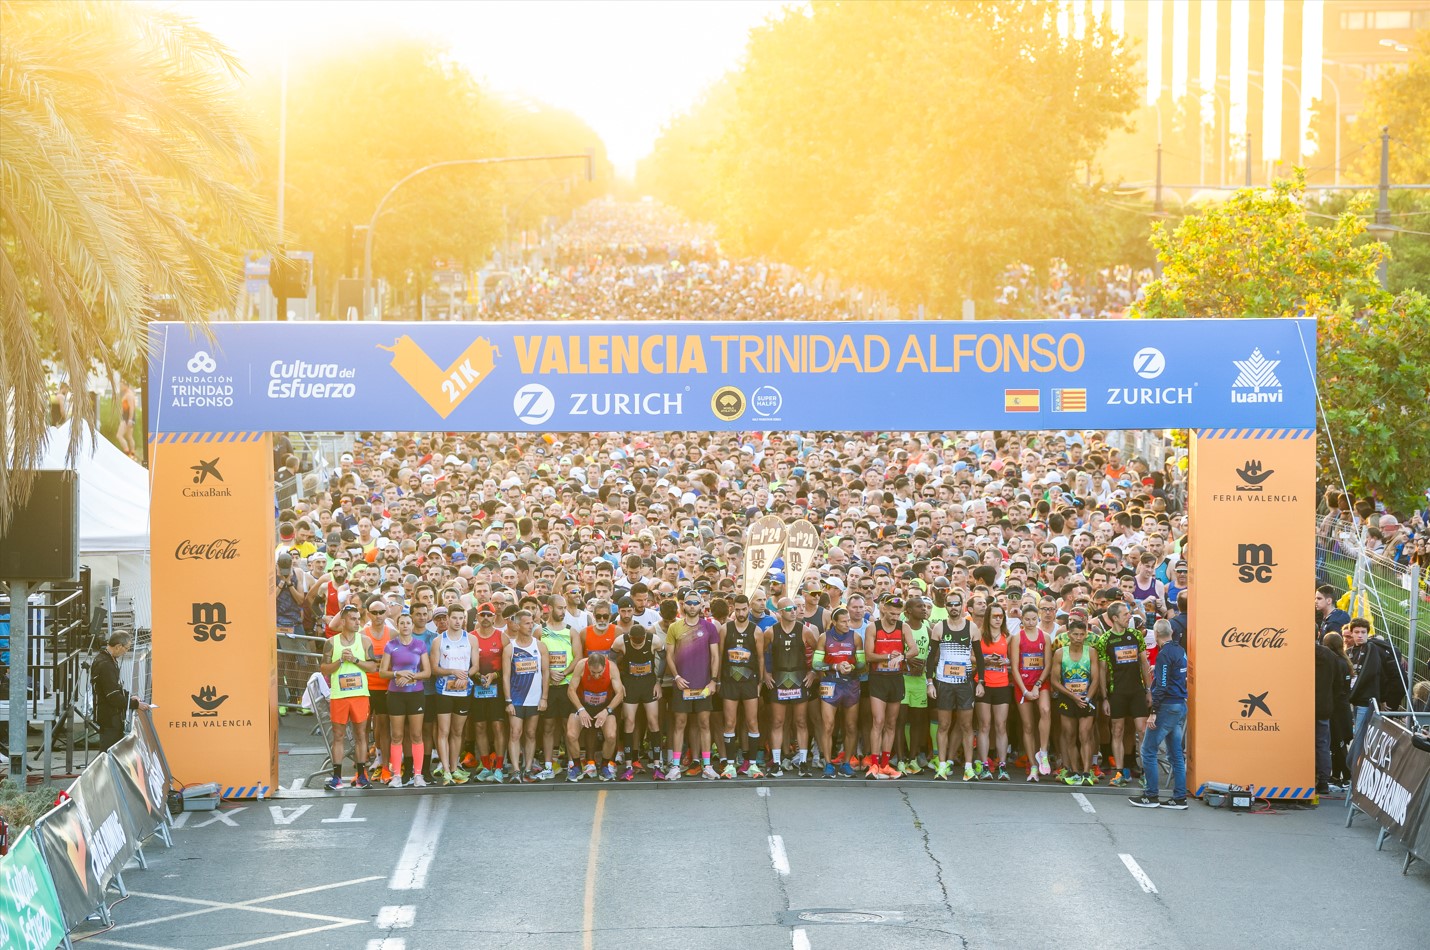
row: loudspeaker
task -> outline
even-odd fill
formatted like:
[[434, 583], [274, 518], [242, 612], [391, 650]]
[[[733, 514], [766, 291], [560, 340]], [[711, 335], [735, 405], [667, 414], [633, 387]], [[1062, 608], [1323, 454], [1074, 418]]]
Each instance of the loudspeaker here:
[[0, 581], [70, 581], [76, 577], [78, 570], [79, 527], [78, 522], [78, 478], [74, 471], [41, 470], [35, 472], [30, 495], [24, 503], [12, 511], [8, 525], [0, 537]]

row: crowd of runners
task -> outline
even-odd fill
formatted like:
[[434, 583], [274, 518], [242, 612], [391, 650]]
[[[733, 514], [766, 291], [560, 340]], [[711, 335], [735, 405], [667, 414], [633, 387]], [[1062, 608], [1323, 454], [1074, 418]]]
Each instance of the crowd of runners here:
[[[459, 434], [363, 433], [335, 467], [309, 473], [316, 490], [280, 513], [278, 614], [285, 703], [295, 707], [313, 664], [329, 688], [335, 767], [327, 787], [603, 780], [798, 777], [1135, 784], [1141, 776], [1155, 802], [1158, 755], [1139, 756], [1145, 734], [1167, 754], [1174, 802], [1185, 798], [1182, 729], [1185, 723], [1188, 584], [1183, 454], [1167, 446], [1163, 465], [1125, 455], [1100, 432], [756, 432], [736, 433]], [[752, 280], [760, 265], [725, 265], [702, 234], [681, 240], [658, 210], [616, 205], [578, 217], [559, 261], [498, 307], [511, 318], [626, 316], [783, 319], [816, 315], [786, 284]], [[1368, 655], [1364, 630], [1329, 609], [1341, 592], [1321, 590], [1316, 607], [1324, 646], [1346, 662], [1318, 784], [1345, 779], [1351, 687]], [[820, 529], [821, 552], [797, 584], [777, 561], [745, 597], [745, 529], [765, 514], [808, 519]], [[346, 726], [356, 742], [352, 779], [343, 778]], [[640, 241], [642, 222], [660, 224], [658, 240]]]

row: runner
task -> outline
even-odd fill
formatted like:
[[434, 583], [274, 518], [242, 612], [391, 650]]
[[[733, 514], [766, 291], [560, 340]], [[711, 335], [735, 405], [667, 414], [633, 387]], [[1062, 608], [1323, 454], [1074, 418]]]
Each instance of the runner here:
[[619, 674], [614, 663], [608, 662], [608, 651], [600, 651], [579, 660], [568, 689], [569, 698], [576, 710], [569, 719], [567, 730], [568, 754], [587, 753], [584, 771], [573, 764], [568, 768], [568, 781], [576, 782], [583, 778], [598, 778], [595, 756], [590, 753], [591, 746], [587, 744], [599, 739], [601, 762], [599, 780], [610, 781], [616, 777], [614, 757], [617, 739], [617, 719], [615, 711], [622, 703], [624, 692]]
[[366, 771], [367, 724], [370, 714], [369, 692], [366, 674], [378, 669], [372, 644], [359, 632], [360, 610], [355, 604], [342, 607], [339, 616], [339, 630], [328, 643], [327, 662], [320, 664], [320, 673], [329, 679], [330, 699], [329, 715], [332, 728], [331, 751], [333, 766], [332, 775], [324, 786], [331, 790], [340, 790], [345, 786], [341, 774], [345, 753], [346, 724], [353, 725], [355, 773], [353, 787], [366, 789], [372, 787]]
[[763, 633], [763, 654], [770, 657], [770, 668], [765, 675], [765, 685], [771, 699], [772, 778], [786, 775], [781, 758], [785, 749], [785, 723], [787, 716], [793, 716], [798, 747], [792, 769], [799, 777], [810, 777], [812, 773], [808, 760], [809, 736], [804, 707], [815, 675], [807, 660], [807, 650], [813, 650], [817, 639], [814, 629], [796, 615], [799, 609], [791, 597], [783, 596], [776, 601], [777, 624]]
[[545, 672], [550, 664], [546, 644], [532, 636], [533, 616], [528, 610], [516, 610], [508, 620], [508, 637], [503, 648], [502, 663], [503, 691], [507, 697], [506, 710], [508, 718], [508, 755], [511, 769], [510, 782], [533, 783], [539, 714], [546, 709], [550, 682]]
[[703, 779], [715, 781], [719, 777], [711, 765], [710, 724], [711, 697], [717, 688], [720, 668], [720, 637], [713, 622], [702, 615], [704, 604], [694, 589], [684, 588], [677, 594], [680, 605], [680, 616], [669, 625], [667, 632], [666, 662], [674, 687], [670, 701], [673, 723], [671, 734], [671, 768], [664, 774], [667, 781], [678, 781], [686, 742], [686, 726], [690, 716], [694, 715], [698, 749], [696, 755]]
[[944, 600], [948, 616], [933, 633], [926, 665], [931, 677], [930, 688], [933, 692], [938, 715], [938, 762], [935, 767], [934, 779], [951, 780], [956, 763], [952, 758], [956, 745], [960, 745], [964, 782], [971, 782], [977, 778], [973, 755], [973, 723], [975, 699], [972, 644], [973, 628], [963, 610], [963, 592], [954, 587]]
[[985, 608], [980, 625], [980, 636], [973, 644], [975, 667], [975, 704], [979, 752], [982, 757], [981, 767], [974, 765], [981, 780], [988, 781], [996, 777], [1000, 781], [1010, 781], [1004, 759], [1007, 749], [1007, 717], [1013, 697], [1010, 682], [1010, 648], [1005, 609], [995, 603]]
[[1041, 615], [1034, 621], [1032, 612], [1025, 616], [1018, 634], [1012, 638], [1012, 663], [1020, 676], [1016, 685], [1024, 754], [1029, 758], [1027, 776], [1028, 782], [1037, 782], [1040, 775], [1050, 774], [1051, 770], [1047, 752], [1051, 727], [1051, 700], [1048, 682], [1053, 636], [1044, 632]]
[[[622, 708], [623, 727], [626, 738], [625, 767], [620, 777], [624, 781], [632, 781], [636, 774], [646, 770], [634, 748], [638, 750], [638, 714], [643, 710], [649, 754], [645, 760], [657, 768], [661, 760], [663, 745], [660, 728], [660, 687], [658, 672], [658, 658], [665, 650], [664, 637], [638, 624], [632, 624], [628, 630], [618, 635], [612, 647], [625, 689]], [[622, 616], [632, 611], [629, 600], [624, 600], [621, 609]]]
[[1123, 788], [1132, 781], [1132, 771], [1128, 763], [1127, 743], [1135, 743], [1134, 748], [1139, 750], [1150, 703], [1151, 670], [1148, 663], [1144, 636], [1139, 631], [1129, 628], [1130, 611], [1126, 604], [1117, 601], [1108, 606], [1105, 615], [1110, 630], [1099, 640], [1101, 658], [1107, 690], [1102, 709], [1111, 721], [1111, 743], [1117, 770], [1109, 785]]
[[410, 614], [401, 614], [397, 622], [397, 635], [388, 642], [380, 660], [379, 675], [388, 682], [387, 705], [391, 731], [391, 743], [388, 760], [390, 772], [389, 787], [396, 789], [404, 787], [404, 746], [410, 742], [411, 754], [407, 765], [412, 767], [412, 786], [426, 787], [420, 764], [426, 759], [422, 733], [424, 722], [424, 682], [430, 677], [431, 667], [427, 648], [422, 641], [414, 636], [414, 624]]
[[871, 713], [871, 747], [865, 761], [867, 765], [866, 779], [897, 779], [903, 774], [890, 766], [889, 760], [893, 750], [898, 713], [905, 687], [904, 670], [915, 648], [912, 636], [900, 619], [904, 604], [902, 598], [892, 592], [879, 596], [879, 619], [873, 632], [871, 649], [866, 638], [866, 654], [870, 669], [869, 686]]
[[473, 682], [473, 698], [471, 718], [475, 724], [474, 747], [481, 768], [475, 776], [477, 782], [505, 782], [504, 758], [508, 743], [506, 733], [506, 703], [502, 696], [502, 664], [507, 638], [496, 626], [495, 604], [483, 602], [476, 606], [477, 628], [473, 634], [478, 658], [477, 672]]
[[[556, 753], [558, 741], [564, 737], [567, 721], [574, 710], [570, 708], [568, 692], [572, 673], [579, 658], [580, 641], [566, 622], [565, 614], [566, 600], [560, 595], [551, 595], [546, 600], [547, 619], [543, 622], [540, 636], [547, 649], [549, 659], [548, 674], [551, 684], [547, 697], [548, 706], [540, 715], [544, 756], [543, 769], [535, 776], [540, 782], [556, 778]], [[567, 768], [575, 764], [574, 750], [567, 749]]]
[[[383, 761], [390, 745], [387, 700], [388, 682], [377, 673], [367, 674], [371, 708], [372, 740], [375, 746], [369, 768], [371, 772], [379, 782], [389, 782], [392, 776]], [[388, 605], [382, 599], [374, 597], [367, 602], [367, 619], [362, 632], [373, 645], [373, 657], [379, 661], [394, 629], [388, 618]]]
[[1075, 613], [1065, 628], [1066, 644], [1055, 648], [1051, 663], [1053, 691], [1057, 694], [1056, 704], [1060, 717], [1060, 748], [1062, 765], [1056, 777], [1069, 785], [1096, 784], [1096, 777], [1093, 771], [1093, 758], [1096, 748], [1095, 719], [1095, 698], [1102, 690], [1102, 668], [1088, 639], [1088, 624], [1083, 614]]
[[440, 785], [464, 784], [470, 776], [460, 766], [461, 746], [466, 720], [471, 711], [472, 677], [475, 673], [478, 657], [474, 639], [465, 631], [465, 610], [459, 606], [448, 606], [446, 616], [446, 630], [434, 639], [430, 654], [433, 672], [436, 678], [437, 740], [439, 767], [434, 773]]
[[[764, 640], [758, 627], [750, 615], [750, 600], [742, 593], [733, 597], [732, 616], [725, 626], [722, 648], [724, 656], [720, 692], [723, 708], [724, 729], [722, 736], [722, 751], [727, 759], [720, 776], [728, 779], [742, 773], [752, 778], [763, 778], [763, 752], [759, 722], [759, 671], [764, 670]], [[744, 716], [745, 736], [744, 756], [740, 754], [736, 736], [741, 712]]]
[[905, 694], [899, 710], [899, 721], [896, 733], [896, 742], [902, 749], [898, 770], [905, 775], [918, 775], [927, 766], [930, 731], [926, 670], [925, 661], [930, 647], [930, 631], [928, 621], [930, 601], [921, 594], [915, 592], [908, 595], [905, 608], [905, 628], [914, 641], [915, 654], [908, 660], [905, 678]]
[[[851, 763], [857, 753], [858, 719], [860, 692], [859, 674], [866, 666], [862, 637], [850, 628], [850, 610], [839, 606], [831, 613], [831, 628], [821, 635], [815, 647], [813, 666], [821, 675], [819, 686], [821, 714], [820, 748], [825, 757], [823, 773], [826, 778], [855, 776]], [[844, 748], [835, 756], [835, 730], [841, 723]]]

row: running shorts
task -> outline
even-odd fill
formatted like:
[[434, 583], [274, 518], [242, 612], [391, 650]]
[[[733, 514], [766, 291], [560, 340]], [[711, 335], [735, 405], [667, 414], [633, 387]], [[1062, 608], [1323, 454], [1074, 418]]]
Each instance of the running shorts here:
[[879, 673], [870, 675], [869, 682], [869, 697], [888, 703], [901, 703], [904, 697], [904, 675], [900, 673], [895, 674]]
[[1145, 691], [1135, 688], [1127, 692], [1112, 692], [1109, 696], [1110, 718], [1117, 719], [1142, 718], [1149, 714], [1149, 708]]
[[753, 677], [739, 680], [722, 678], [719, 693], [722, 700], [731, 701], [740, 701], [759, 698], [759, 680]]
[[710, 696], [702, 696], [694, 698], [686, 698], [685, 691], [677, 686], [672, 686], [669, 692], [670, 700], [670, 708], [672, 713], [684, 714], [708, 712], [712, 711], [712, 702]]
[[355, 723], [364, 723], [369, 719], [371, 707], [367, 696], [351, 696], [330, 699], [329, 714], [330, 722], [334, 725], [344, 725], [350, 722]]
[[447, 714], [456, 715], [465, 717], [470, 715], [472, 704], [472, 696], [452, 696], [437, 694], [435, 698], [435, 707], [438, 715]]
[[945, 711], [954, 711], [971, 710], [975, 703], [975, 691], [973, 682], [955, 683], [948, 683], [936, 680], [936, 705], [938, 710]]
[[499, 697], [473, 697], [471, 716], [475, 722], [483, 723], [504, 722], [506, 717], [505, 712], [506, 701]]
[[985, 685], [983, 696], [975, 699], [977, 703], [989, 705], [1010, 705], [1013, 700], [1011, 686], [1006, 685], [997, 687], [992, 687]]
[[564, 721], [574, 711], [568, 695], [566, 686], [553, 684], [549, 687], [548, 702], [548, 707], [545, 711], [540, 713], [540, 718], [544, 720], [554, 719]]
[[860, 700], [860, 685], [858, 680], [837, 678], [820, 681], [817, 685], [820, 699], [825, 703], [841, 709], [857, 706]]
[[1091, 706], [1085, 707], [1075, 703], [1064, 695], [1060, 693], [1054, 697], [1054, 706], [1061, 715], [1077, 719], [1087, 718], [1095, 715], [1095, 708]]
[[623, 705], [644, 705], [656, 701], [655, 696], [657, 682], [654, 676], [649, 677], [629, 678], [623, 681], [626, 691], [623, 701]]
[[393, 692], [383, 693], [386, 697], [386, 714], [393, 717], [400, 717], [423, 714], [425, 705], [425, 698], [424, 693], [420, 692]]

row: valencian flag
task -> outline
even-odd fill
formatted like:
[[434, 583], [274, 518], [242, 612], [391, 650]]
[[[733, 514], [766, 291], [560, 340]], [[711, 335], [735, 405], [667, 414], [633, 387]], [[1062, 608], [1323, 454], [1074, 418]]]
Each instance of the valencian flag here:
[[1036, 389], [1005, 389], [1005, 412], [1037, 412], [1040, 408], [1040, 391]]
[[1075, 389], [1052, 389], [1052, 412], [1085, 412], [1087, 408], [1086, 388], [1081, 388]]

